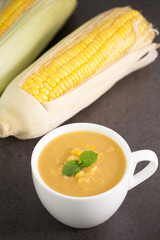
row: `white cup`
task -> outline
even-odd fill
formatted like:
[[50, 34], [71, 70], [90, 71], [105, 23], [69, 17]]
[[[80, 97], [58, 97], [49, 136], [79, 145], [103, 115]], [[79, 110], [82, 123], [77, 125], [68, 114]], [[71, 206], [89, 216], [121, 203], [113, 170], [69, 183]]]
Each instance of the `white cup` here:
[[[115, 213], [122, 203], [125, 198], [128, 191], [148, 178], [155, 172], [158, 166], [158, 159], [156, 155], [153, 151], [149, 150], [143, 150], [132, 152], [126, 142], [119, 134], [112, 130], [106, 127], [100, 125], [88, 123], [75, 123], [71, 124], [65, 125], [53, 130], [47, 134], [38, 142], [33, 151], [31, 159], [31, 165], [33, 180], [35, 187], [37, 193], [42, 203], [51, 215], [64, 224], [72, 227], [79, 228], [87, 228], [96, 226], [102, 223], [111, 217]], [[126, 170], [124, 175], [120, 182], [115, 186], [111, 189], [103, 193], [97, 195], [86, 197], [74, 197], [65, 195], [57, 192], [48, 187], [45, 183], [40, 176], [38, 169], [38, 162], [39, 156], [42, 150], [50, 141], [58, 136], [62, 135], [69, 132], [73, 132], [76, 131], [86, 131], [97, 132], [107, 136], [114, 140], [120, 146], [124, 153], [126, 158]], [[143, 161], [149, 161], [149, 164], [140, 171], [134, 175], [134, 173], [137, 163]]]

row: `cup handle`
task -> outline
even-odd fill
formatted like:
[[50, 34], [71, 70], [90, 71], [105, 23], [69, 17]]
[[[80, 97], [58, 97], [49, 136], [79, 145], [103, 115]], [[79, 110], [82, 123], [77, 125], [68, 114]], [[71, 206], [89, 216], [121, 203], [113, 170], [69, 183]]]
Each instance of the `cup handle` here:
[[137, 164], [142, 161], [149, 161], [149, 164], [144, 168], [140, 171], [134, 175], [131, 176], [130, 182], [129, 185], [129, 190], [136, 186], [147, 179], [148, 178], [152, 175], [153, 175], [156, 170], [158, 166], [158, 160], [157, 156], [153, 151], [149, 150], [140, 150], [131, 153], [133, 163], [133, 175], [135, 170]]

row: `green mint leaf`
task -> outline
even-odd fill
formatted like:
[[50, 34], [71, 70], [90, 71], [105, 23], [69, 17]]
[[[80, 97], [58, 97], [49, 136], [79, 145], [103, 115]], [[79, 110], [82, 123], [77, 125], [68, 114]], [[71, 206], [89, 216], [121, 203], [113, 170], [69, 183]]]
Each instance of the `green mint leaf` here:
[[79, 164], [79, 161], [77, 160], [72, 160], [68, 162], [64, 165], [63, 170], [63, 174], [67, 176], [72, 176], [79, 172], [82, 168]]
[[91, 151], [85, 151], [81, 153], [79, 157], [80, 160], [79, 163], [81, 167], [88, 167], [90, 166], [97, 161], [98, 155], [98, 153]]

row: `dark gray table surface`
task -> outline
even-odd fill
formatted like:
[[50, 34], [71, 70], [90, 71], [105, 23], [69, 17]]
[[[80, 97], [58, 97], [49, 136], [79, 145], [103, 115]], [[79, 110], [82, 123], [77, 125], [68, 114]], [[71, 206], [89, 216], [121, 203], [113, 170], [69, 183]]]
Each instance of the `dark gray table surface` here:
[[[38, 240], [63, 239], [70, 240], [74, 239], [81, 240], [99, 239], [116, 240], [160, 240], [160, 167], [152, 177], [129, 192], [124, 202], [118, 211], [109, 220], [97, 227], [89, 229], [74, 229], [66, 226], [60, 223], [51, 216], [44, 208], [36, 195], [32, 181], [30, 165], [30, 159], [33, 148], [39, 139], [27, 140], [23, 141], [12, 137], [4, 139], [0, 139], [0, 239], [7, 240]], [[160, 158], [160, 62], [160, 56], [154, 63], [140, 70], [129, 75], [119, 82], [110, 90], [95, 102], [72, 118], [66, 123], [81, 122], [91, 122], [100, 124], [112, 128], [124, 137], [130, 145], [132, 151], [143, 149], [152, 149]], [[160, 27], [160, 0], [133, 0], [129, 1], [121, 0], [80, 0], [76, 10], [64, 27], [50, 45], [51, 46], [83, 23], [99, 13], [114, 7], [129, 5], [143, 12], [144, 16], [158, 28]], [[160, 42], [160, 38], [158, 36], [155, 41]]]

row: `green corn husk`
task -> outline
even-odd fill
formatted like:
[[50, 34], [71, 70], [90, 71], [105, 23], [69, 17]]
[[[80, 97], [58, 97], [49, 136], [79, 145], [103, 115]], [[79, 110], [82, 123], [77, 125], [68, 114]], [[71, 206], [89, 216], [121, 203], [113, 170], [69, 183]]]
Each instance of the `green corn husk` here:
[[[63, 25], [76, 7], [77, 0], [36, 0], [32, 7], [27, 10], [0, 38], [0, 95], [6, 87], [14, 78], [16, 76], [35, 60], [42, 51], [53, 37]], [[3, 5], [1, 0], [0, 3], [0, 10], [2, 11], [10, 1], [5, 1]]]

